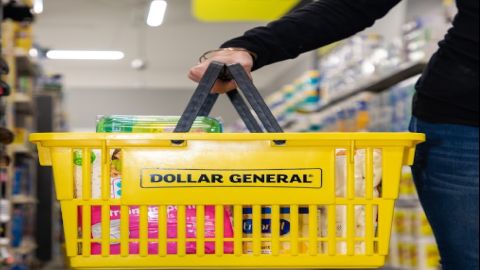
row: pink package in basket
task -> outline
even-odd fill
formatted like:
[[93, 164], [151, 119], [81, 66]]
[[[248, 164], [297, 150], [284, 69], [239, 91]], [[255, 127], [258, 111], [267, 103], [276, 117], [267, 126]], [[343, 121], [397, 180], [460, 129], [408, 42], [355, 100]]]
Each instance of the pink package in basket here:
[[[121, 151], [117, 149], [111, 153], [110, 184], [110, 197], [118, 199], [121, 197], [121, 161]], [[110, 255], [120, 254], [120, 243], [118, 243], [120, 236], [120, 218], [125, 218], [120, 215], [120, 206], [110, 206], [110, 239], [115, 239], [117, 243], [110, 243]], [[129, 206], [129, 238], [135, 241], [139, 240], [140, 225], [140, 208], [137, 206]], [[96, 241], [101, 240], [101, 232], [102, 222], [107, 222], [102, 220], [101, 206], [91, 206], [91, 237]], [[167, 230], [167, 238], [177, 238], [177, 206], [167, 206], [167, 224], [161, 226]], [[186, 206], [185, 216], [186, 238], [196, 238], [196, 210], [195, 206]], [[204, 226], [205, 230], [204, 234], [206, 238], [211, 238], [215, 237], [215, 206], [205, 206]], [[153, 239], [158, 238], [158, 207], [154, 206], [148, 206], [148, 238]], [[233, 231], [231, 221], [231, 212], [228, 207], [224, 207], [224, 230], [223, 234], [225, 238], [229, 238], [233, 237]], [[148, 242], [148, 254], [158, 254], [158, 243], [152, 240]], [[186, 243], [186, 254], [196, 254], [196, 242], [190, 241]], [[129, 242], [129, 254], [139, 254], [139, 242]], [[177, 254], [177, 243], [173, 242], [167, 242], [167, 254]], [[215, 242], [205, 241], [205, 253], [210, 254], [215, 252]], [[101, 254], [101, 243], [91, 243], [91, 254]], [[233, 253], [233, 242], [224, 242], [224, 253]], [[82, 220], [81, 222], [82, 215], [81, 207], [79, 207], [79, 228], [81, 228]], [[80, 174], [77, 179], [82, 179]]]
[[[139, 221], [140, 211], [138, 206], [129, 206], [129, 239], [139, 239], [139, 229], [140, 231]], [[120, 239], [120, 206], [111, 206], [110, 215], [110, 239]], [[167, 232], [167, 238], [177, 238], [177, 206], [167, 206], [167, 222], [166, 226]], [[206, 238], [213, 238], [215, 235], [215, 206], [205, 206], [205, 222], [204, 226], [205, 230], [204, 234]], [[153, 239], [158, 238], [158, 207], [152, 206], [148, 206], [148, 238]], [[196, 238], [196, 210], [195, 206], [186, 206], [186, 238]], [[102, 223], [100, 206], [92, 206], [91, 221], [91, 230], [93, 239], [101, 239], [101, 225]], [[229, 209], [225, 206], [224, 211], [224, 238], [231, 238], [233, 235], [233, 230], [230, 218], [231, 214]], [[148, 254], [158, 254], [158, 242], [148, 241]], [[186, 254], [196, 254], [196, 242], [190, 241], [186, 243]], [[129, 254], [139, 254], [139, 243], [135, 242], [129, 242]], [[173, 242], [167, 242], [167, 254], [177, 254], [177, 243]], [[215, 252], [215, 242], [205, 242], [205, 254], [211, 254]], [[101, 243], [91, 243], [91, 254], [96, 255], [101, 254]], [[120, 243], [110, 243], [110, 254], [115, 255], [120, 253]], [[233, 242], [224, 242], [224, 253], [233, 253]], [[79, 222], [81, 225], [81, 214]]]
[[[139, 239], [140, 231], [140, 210], [138, 206], [129, 206], [129, 237], [134, 240]], [[101, 236], [102, 219], [101, 206], [92, 206], [92, 216], [91, 220], [92, 238], [96, 240], [100, 240]], [[120, 206], [112, 206], [110, 212], [110, 238], [120, 240]], [[158, 238], [158, 207], [151, 205], [148, 209], [148, 238], [153, 239]], [[196, 210], [195, 206], [187, 206], [185, 211], [186, 217], [186, 238], [196, 238]], [[167, 238], [177, 238], [177, 207], [173, 206], [167, 206]], [[205, 238], [211, 238], [215, 237], [215, 206], [205, 206]], [[229, 209], [225, 207], [223, 213], [224, 219], [224, 230], [223, 234], [225, 238], [231, 238], [233, 235], [233, 228], [230, 220], [231, 214]], [[190, 241], [186, 243], [186, 254], [195, 254], [197, 247], [195, 241]], [[148, 254], [158, 254], [158, 242], [148, 241]], [[140, 248], [138, 242], [129, 242], [129, 254], [138, 254]], [[173, 242], [167, 242], [167, 254], [177, 254], [177, 243]], [[215, 242], [205, 242], [205, 254], [211, 254], [215, 253]], [[96, 255], [101, 254], [101, 243], [91, 243], [91, 254]], [[115, 255], [120, 253], [120, 243], [110, 243], [110, 254]], [[233, 253], [233, 242], [224, 242], [224, 253], [229, 254]], [[82, 224], [81, 215], [81, 209], [79, 209], [79, 228]]]

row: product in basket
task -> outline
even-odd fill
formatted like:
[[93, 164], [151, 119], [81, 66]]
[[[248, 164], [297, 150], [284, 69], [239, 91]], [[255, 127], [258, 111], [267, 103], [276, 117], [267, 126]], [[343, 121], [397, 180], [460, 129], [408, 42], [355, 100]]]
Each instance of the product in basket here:
[[[355, 151], [354, 162], [354, 185], [356, 197], [365, 197], [366, 187], [366, 151], [362, 149]], [[347, 171], [347, 157], [345, 151], [337, 151], [336, 160], [336, 174], [335, 178], [336, 184], [336, 197], [346, 197]], [[382, 177], [382, 160], [380, 151], [373, 150], [373, 197], [379, 197], [379, 193]], [[347, 238], [347, 206], [336, 206], [336, 237], [343, 238]], [[365, 207], [359, 205], [354, 207], [355, 229], [355, 235], [358, 237], [364, 237], [366, 228], [365, 223], [366, 218]], [[347, 250], [347, 243], [345, 241], [337, 243], [337, 253], [342, 254], [346, 254]], [[357, 242], [354, 249], [356, 254], [365, 254], [365, 243], [361, 242]], [[372, 215], [374, 227], [376, 229], [378, 209], [374, 206]], [[327, 237], [327, 230], [326, 226], [322, 226], [322, 236]], [[325, 220], [326, 216], [324, 212], [322, 219]], [[325, 243], [324, 249], [327, 248]]]
[[[96, 132], [105, 132], [109, 133], [111, 132], [132, 133], [153, 133], [172, 132], [180, 118], [179, 116], [142, 116], [120, 115], [110, 115], [106, 116], [98, 116], [97, 121]], [[196, 118], [189, 132], [192, 132], [221, 133], [223, 129], [222, 123], [219, 119], [201, 116]]]
[[[129, 206], [129, 239], [139, 239], [140, 229], [140, 208], [137, 206]], [[211, 238], [215, 237], [215, 206], [205, 206], [204, 214], [205, 226], [204, 234], [206, 238]], [[172, 239], [177, 238], [177, 206], [167, 206], [167, 225], [166, 223], [167, 238]], [[120, 240], [120, 206], [112, 206], [110, 209], [110, 235], [111, 239]], [[158, 213], [159, 209], [155, 206], [148, 206], [148, 238], [153, 239], [158, 238]], [[186, 238], [196, 238], [196, 206], [186, 206]], [[100, 206], [92, 206], [92, 237], [95, 239], [101, 239], [101, 229], [102, 219]], [[228, 207], [224, 207], [224, 238], [231, 238], [233, 235], [233, 229], [229, 217], [231, 213]], [[196, 242], [189, 240], [186, 244], [186, 254], [196, 254]], [[167, 254], [178, 254], [177, 242], [167, 242]], [[213, 254], [215, 251], [215, 243], [210, 241], [205, 241], [205, 254]], [[148, 254], [158, 254], [158, 242], [148, 242]], [[129, 242], [129, 254], [139, 254], [139, 242]], [[91, 243], [91, 251], [93, 255], [101, 254], [101, 244], [97, 243]], [[110, 254], [120, 254], [120, 243], [110, 243]], [[233, 242], [225, 242], [223, 248], [224, 253], [229, 254], [233, 252]]]
[[[97, 149], [93, 149], [90, 154], [91, 170], [91, 196], [94, 200], [100, 198], [101, 191], [100, 187], [101, 183], [101, 151]], [[75, 196], [78, 198], [83, 198], [83, 185], [82, 187], [83, 179], [82, 180], [83, 173], [82, 169], [83, 159], [83, 150], [73, 150], [73, 156], [75, 187]]]
[[[111, 178], [110, 194], [111, 198], [117, 199], [121, 198], [121, 150], [112, 150], [110, 174]], [[139, 239], [140, 208], [137, 206], [129, 206], [129, 238], [134, 239]], [[111, 206], [110, 211], [110, 238], [120, 240], [120, 206]], [[177, 206], [167, 206], [167, 222], [166, 226], [167, 234], [167, 238], [177, 238]], [[158, 237], [158, 207], [154, 206], [148, 206], [148, 238], [153, 239]], [[196, 206], [186, 206], [186, 238], [196, 238]], [[102, 218], [100, 206], [92, 206], [91, 229], [93, 239], [101, 239], [101, 232]], [[215, 237], [215, 210], [214, 206], [205, 206], [205, 237], [210, 238]], [[228, 238], [233, 236], [233, 230], [230, 218], [232, 216], [229, 207], [224, 207], [224, 237]], [[148, 242], [148, 254], [158, 254], [158, 242]], [[186, 254], [192, 254], [196, 253], [196, 242], [186, 242]], [[177, 254], [177, 244], [174, 242], [167, 242], [167, 254]], [[138, 254], [139, 250], [139, 244], [132, 241], [129, 245], [129, 254]], [[205, 253], [209, 254], [215, 252], [215, 243], [206, 241], [205, 246]], [[97, 243], [91, 243], [91, 254], [96, 255], [101, 253], [101, 244]], [[110, 254], [120, 254], [120, 243], [110, 243]], [[233, 244], [230, 242], [224, 242], [224, 253], [233, 253]], [[92, 193], [92, 197], [96, 198], [100, 196], [99, 185], [98, 188], [91, 188], [98, 191]], [[93, 184], [97, 183], [100, 184], [100, 180], [95, 181], [91, 180]], [[82, 224], [80, 214], [79, 225]], [[94, 159], [97, 160], [97, 154]]]
[[[173, 116], [126, 116], [115, 115], [100, 117], [97, 122], [97, 132], [122, 132], [126, 133], [167, 132], [173, 131], [180, 117]], [[113, 149], [109, 152], [110, 160], [110, 198], [121, 198], [122, 162], [122, 153], [120, 149]], [[98, 199], [101, 195], [101, 150], [92, 150], [91, 155], [91, 161], [92, 173], [91, 177], [92, 199]], [[190, 132], [222, 132], [222, 125], [219, 120], [208, 117], [197, 117]], [[82, 198], [82, 150], [74, 151], [75, 179], [75, 193], [78, 198]], [[136, 206], [129, 206], [129, 239], [139, 239], [139, 226], [140, 208]], [[120, 236], [120, 206], [110, 206], [110, 238], [119, 240]], [[148, 235], [150, 239], [158, 237], [158, 207], [150, 205], [147, 209], [148, 215]], [[177, 238], [177, 206], [167, 206], [167, 238]], [[186, 238], [196, 238], [196, 206], [186, 206]], [[100, 206], [92, 206], [91, 223], [92, 239], [101, 239], [101, 230], [102, 218]], [[205, 238], [211, 238], [215, 237], [215, 206], [205, 206]], [[224, 237], [233, 237], [230, 208], [224, 207]], [[148, 242], [148, 254], [158, 254], [158, 242]], [[186, 253], [191, 254], [196, 253], [196, 243], [189, 240], [186, 244]], [[177, 254], [177, 244], [174, 242], [167, 242], [167, 254]], [[129, 242], [129, 254], [139, 254], [139, 244], [135, 242]], [[205, 254], [214, 253], [215, 242], [205, 241]], [[110, 254], [120, 254], [120, 243], [110, 243]], [[92, 254], [101, 254], [101, 243], [92, 243], [91, 248]], [[233, 242], [224, 242], [224, 253], [233, 253]], [[79, 211], [79, 228], [81, 223], [81, 211]]]
[[[262, 207], [261, 212], [261, 233], [263, 238], [271, 238], [271, 207]], [[253, 213], [251, 207], [244, 207], [242, 211], [243, 213], [243, 238], [252, 238], [253, 230]], [[288, 207], [280, 207], [280, 219], [279, 223], [280, 227], [280, 233], [279, 231], [280, 238], [284, 238], [289, 236], [290, 232], [290, 221], [289, 214], [290, 212]], [[261, 254], [271, 254], [271, 241], [261, 241]], [[243, 252], [246, 254], [253, 254], [253, 241], [245, 241], [243, 245]], [[280, 244], [280, 253], [286, 253], [290, 250], [290, 246], [288, 242], [282, 241]]]
[[[289, 240], [291, 232], [290, 229], [291, 220], [290, 215], [290, 207], [280, 207], [279, 234], [281, 240], [288, 240], [286, 241], [280, 241], [279, 246], [279, 254], [288, 254], [291, 250], [291, 246]], [[271, 228], [272, 222], [272, 208], [267, 206], [261, 208], [261, 231], [262, 237], [267, 239], [272, 237], [272, 232]], [[253, 232], [252, 207], [244, 207], [242, 211], [243, 213], [243, 238], [251, 238]], [[308, 235], [308, 207], [299, 207], [298, 211], [299, 217], [299, 237], [305, 237]], [[272, 252], [271, 241], [261, 241], [261, 254], [271, 254]], [[245, 241], [243, 245], [243, 252], [246, 254], [253, 254], [253, 241]], [[306, 253], [308, 249], [308, 243], [304, 242], [300, 242], [299, 251], [301, 253]]]

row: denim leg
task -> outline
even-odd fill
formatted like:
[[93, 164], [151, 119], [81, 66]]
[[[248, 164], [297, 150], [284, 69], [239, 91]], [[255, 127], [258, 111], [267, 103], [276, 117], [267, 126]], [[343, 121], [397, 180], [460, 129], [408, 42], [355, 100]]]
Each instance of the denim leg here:
[[412, 170], [413, 175], [421, 203], [434, 232], [438, 245], [441, 257], [442, 270], [479, 270], [479, 128], [459, 125], [439, 124], [433, 124], [413, 118], [410, 125], [410, 131], [424, 133], [427, 139], [425, 143], [418, 145]]

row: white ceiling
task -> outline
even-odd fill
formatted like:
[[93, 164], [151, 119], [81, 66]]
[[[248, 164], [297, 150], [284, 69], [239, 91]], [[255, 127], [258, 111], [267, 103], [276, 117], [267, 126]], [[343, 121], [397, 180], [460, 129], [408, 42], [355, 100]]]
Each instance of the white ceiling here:
[[[186, 78], [187, 70], [197, 62], [198, 56], [204, 51], [218, 47], [223, 41], [241, 34], [248, 29], [265, 22], [243, 23], [204, 23], [196, 21], [191, 14], [190, 0], [169, 0], [164, 24], [156, 28], [149, 27], [144, 23], [149, 1], [145, 0], [44, 0], [45, 10], [37, 18], [34, 28], [35, 39], [41, 46], [54, 49], [122, 50], [126, 56], [122, 61], [89, 61], [45, 60], [44, 66], [47, 72], [58, 72], [64, 74], [67, 88], [74, 89], [88, 88], [93, 89], [130, 89], [135, 88], [160, 90], [183, 89], [190, 90], [195, 85]], [[294, 65], [293, 60], [261, 70], [255, 74], [255, 83], [261, 88], [274, 82]], [[148, 65], [146, 70], [141, 71], [133, 70], [129, 62], [138, 57], [146, 59]]]

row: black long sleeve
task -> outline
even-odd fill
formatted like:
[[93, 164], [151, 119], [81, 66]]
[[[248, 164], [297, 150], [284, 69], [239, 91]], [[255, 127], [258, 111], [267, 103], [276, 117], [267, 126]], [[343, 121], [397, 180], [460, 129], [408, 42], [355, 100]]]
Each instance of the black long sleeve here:
[[225, 42], [221, 47], [241, 47], [256, 53], [258, 57], [255, 62], [254, 69], [276, 62], [297, 57], [300, 54], [342, 39], [350, 36], [372, 25], [378, 19], [382, 17], [401, 0], [321, 0], [305, 6], [278, 20], [270, 23], [266, 26], [254, 28], [248, 31], [244, 35]]

